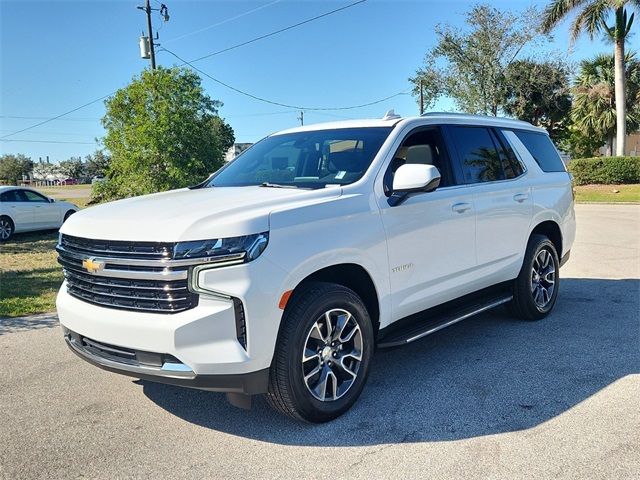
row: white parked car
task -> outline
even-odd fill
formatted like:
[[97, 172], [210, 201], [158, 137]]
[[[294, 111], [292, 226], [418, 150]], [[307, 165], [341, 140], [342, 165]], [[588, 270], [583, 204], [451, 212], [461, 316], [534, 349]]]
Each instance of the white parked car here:
[[571, 179], [546, 132], [521, 121], [451, 114], [428, 114], [418, 118], [401, 118], [390, 113], [382, 119], [311, 125], [276, 133], [260, 141], [196, 187], [123, 200], [83, 210], [64, 223], [57, 248], [66, 279], [58, 295], [57, 308], [67, 344], [80, 357], [104, 369], [139, 378], [225, 393], [234, 405], [249, 406], [251, 395], [266, 393], [272, 407], [297, 419], [319, 423], [333, 419], [351, 407], [363, 390], [376, 348], [403, 345], [498, 305], [509, 304], [515, 317], [537, 321], [550, 313], [558, 297], [560, 266], [567, 260], [576, 233]]
[[79, 210], [77, 206], [69, 202], [56, 200], [30, 188], [10, 186], [0, 186], [0, 241], [6, 241], [15, 233], [43, 230], [58, 229], [71, 215]]

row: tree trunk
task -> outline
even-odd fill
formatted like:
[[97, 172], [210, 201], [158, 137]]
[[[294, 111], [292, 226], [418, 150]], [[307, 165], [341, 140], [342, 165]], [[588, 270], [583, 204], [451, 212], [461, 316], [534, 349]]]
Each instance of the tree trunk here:
[[615, 57], [614, 55], [615, 81], [616, 124], [616, 156], [623, 156], [625, 151], [626, 129], [626, 96], [625, 73], [624, 34], [626, 25], [624, 21], [623, 8], [617, 8], [616, 13]]

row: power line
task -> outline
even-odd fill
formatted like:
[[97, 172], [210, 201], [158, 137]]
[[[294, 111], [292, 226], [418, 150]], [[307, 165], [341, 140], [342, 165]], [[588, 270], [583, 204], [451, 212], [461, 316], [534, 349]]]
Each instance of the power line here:
[[63, 144], [74, 144], [95, 145], [99, 142], [80, 142], [68, 141], [46, 140], [42, 140], [20, 139], [9, 139], [11, 140], [0, 139], [0, 141], [5, 142], [13, 142], [36, 143], [40, 143]]
[[260, 36], [231, 46], [197, 58], [191, 61], [192, 63], [233, 50], [264, 39], [298, 27], [311, 22], [350, 8], [367, 1], [368, 0], [359, 0], [347, 5], [316, 16], [300, 22]]
[[204, 27], [199, 29], [164, 41], [165, 44], [179, 40], [202, 32], [233, 21], [268, 7], [274, 4], [283, 1], [281, 0], [274, 0], [269, 3], [257, 7], [234, 16], [210, 25]]
[[26, 131], [40, 126], [72, 113], [88, 106], [96, 103], [110, 96], [115, 94], [116, 92], [111, 93], [103, 96], [66, 112], [53, 117], [30, 126], [2, 136], [0, 140], [2, 140], [6, 138]]
[[288, 104], [267, 99], [244, 91], [230, 85], [214, 77], [173, 52], [164, 47], [161, 47], [161, 51], [165, 51], [173, 56], [183, 63], [183, 65], [189, 65], [192, 69], [196, 71], [217, 83], [237, 93], [262, 102], [274, 105], [298, 110], [321, 111], [332, 111], [349, 110], [361, 108], [378, 104], [398, 96], [406, 94], [406, 91], [396, 93], [387, 97], [363, 104], [339, 107], [312, 107]]
[[[13, 119], [37, 120], [47, 120], [51, 118], [48, 116], [20, 116], [4, 115], [0, 115], [0, 118]], [[88, 117], [80, 118], [82, 117], [76, 117], [74, 118], [65, 118], [59, 120], [70, 121], [98, 121], [101, 119], [97, 117], [90, 118]]]
[[[243, 42], [212, 53], [198, 58], [189, 62], [180, 60], [189, 65], [194, 69], [199, 70], [190, 63], [195, 62], [236, 49], [241, 47], [295, 28], [363, 3], [368, 0], [359, 0], [352, 3], [297, 23]], [[30, 126], [2, 136], [0, 138], [1, 140], [14, 135], [40, 126], [65, 116], [102, 100], [117, 93], [113, 92], [68, 111]], [[228, 88], [258, 100], [277, 105], [292, 108], [299, 109], [302, 107], [296, 106], [292, 106], [259, 98], [246, 93], [225, 84], [203, 72], [200, 72], [206, 76]], [[382, 102], [401, 94], [397, 94], [373, 103], [345, 108], [343, 109], [358, 108]], [[165, 51], [179, 57], [163, 47]], [[337, 110], [332, 108], [327, 110]]]

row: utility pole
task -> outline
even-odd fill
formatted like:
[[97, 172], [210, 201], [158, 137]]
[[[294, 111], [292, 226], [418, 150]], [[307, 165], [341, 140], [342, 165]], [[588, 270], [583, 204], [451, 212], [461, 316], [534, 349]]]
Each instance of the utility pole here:
[[304, 111], [300, 111], [300, 115], [296, 118], [300, 121], [301, 126], [305, 125], [304, 124]]
[[424, 112], [424, 106], [423, 87], [423, 81], [421, 78], [419, 81], [419, 90], [420, 88], [419, 97], [419, 112], [421, 116]]
[[160, 9], [151, 8], [150, 4], [150, 0], [145, 0], [145, 6], [137, 6], [138, 9], [142, 10], [146, 13], [147, 19], [148, 39], [149, 57], [143, 56], [143, 58], [149, 58], [150, 60], [152, 70], [156, 70], [155, 48], [152, 25], [151, 12], [154, 11], [159, 11], [163, 17], [165, 22], [169, 22], [169, 16], [167, 6], [162, 3]]

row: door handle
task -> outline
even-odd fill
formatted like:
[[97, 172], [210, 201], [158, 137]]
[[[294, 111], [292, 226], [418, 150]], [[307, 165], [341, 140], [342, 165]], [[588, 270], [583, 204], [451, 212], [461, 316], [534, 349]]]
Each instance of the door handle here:
[[452, 210], [455, 212], [459, 213], [463, 213], [468, 210], [471, 209], [471, 204], [467, 203], [457, 203], [452, 206]]
[[525, 193], [520, 193], [515, 195], [514, 195], [513, 199], [517, 202], [521, 203], [525, 201], [529, 198], [529, 194]]

